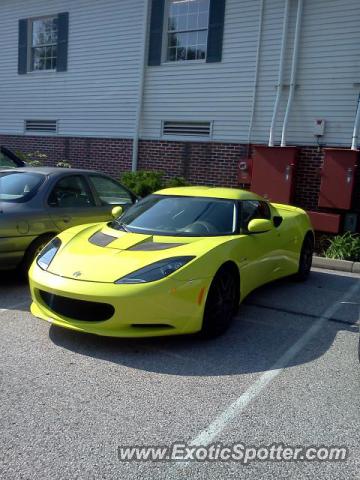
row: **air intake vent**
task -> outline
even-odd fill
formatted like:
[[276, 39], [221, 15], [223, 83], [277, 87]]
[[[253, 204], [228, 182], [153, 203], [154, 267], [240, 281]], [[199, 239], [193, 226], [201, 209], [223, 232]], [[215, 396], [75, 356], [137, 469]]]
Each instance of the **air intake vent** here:
[[57, 131], [57, 121], [55, 120], [26, 120], [25, 123], [25, 131], [27, 132], [48, 133], [56, 133]]
[[163, 121], [163, 136], [180, 136], [203, 137], [210, 137], [211, 133], [211, 122], [197, 122], [167, 121]]

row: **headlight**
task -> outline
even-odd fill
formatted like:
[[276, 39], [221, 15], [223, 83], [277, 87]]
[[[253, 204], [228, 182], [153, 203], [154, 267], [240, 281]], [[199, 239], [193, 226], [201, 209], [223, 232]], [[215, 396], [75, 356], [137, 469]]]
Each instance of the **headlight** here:
[[132, 284], [153, 282], [154, 281], [159, 280], [170, 275], [182, 267], [196, 257], [190, 256], [184, 256], [182, 257], [176, 257], [163, 260], [154, 263], [136, 271], [121, 278], [114, 283], [119, 284]]
[[55, 256], [61, 245], [61, 243], [60, 239], [56, 237], [52, 240], [47, 245], [40, 253], [36, 260], [39, 267], [44, 270], [47, 270], [51, 262]]

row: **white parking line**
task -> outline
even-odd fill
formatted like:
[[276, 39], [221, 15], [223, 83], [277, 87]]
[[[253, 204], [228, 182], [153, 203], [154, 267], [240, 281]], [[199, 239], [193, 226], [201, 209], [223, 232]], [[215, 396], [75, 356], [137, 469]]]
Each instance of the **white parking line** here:
[[204, 430], [199, 433], [189, 444], [193, 446], [207, 446], [227, 427], [229, 423], [241, 413], [247, 406], [252, 401], [264, 390], [269, 383], [282, 373], [282, 372], [292, 360], [320, 330], [324, 325], [326, 321], [336, 313], [343, 303], [351, 299], [360, 289], [360, 282], [356, 282], [348, 292], [343, 296], [341, 300], [329, 307], [324, 313], [275, 363], [270, 369], [263, 374], [241, 395], [231, 404]]

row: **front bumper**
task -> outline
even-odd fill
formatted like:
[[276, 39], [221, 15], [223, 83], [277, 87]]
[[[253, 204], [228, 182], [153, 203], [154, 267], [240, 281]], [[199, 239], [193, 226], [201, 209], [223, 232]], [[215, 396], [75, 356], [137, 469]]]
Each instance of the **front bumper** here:
[[[157, 336], [195, 333], [201, 329], [206, 294], [212, 279], [201, 279], [182, 282], [167, 278], [152, 283], [131, 285], [122, 285], [75, 280], [61, 277], [42, 270], [34, 263], [29, 272], [30, 288], [33, 302], [30, 309], [33, 315], [56, 325], [70, 329], [104, 336], [123, 337], [138, 337]], [[68, 317], [51, 308], [51, 303], [43, 300], [49, 296], [40, 292], [46, 292], [54, 295], [84, 302], [104, 303], [113, 307], [114, 314], [108, 319], [99, 321], [96, 317], [85, 320], [77, 320]]]

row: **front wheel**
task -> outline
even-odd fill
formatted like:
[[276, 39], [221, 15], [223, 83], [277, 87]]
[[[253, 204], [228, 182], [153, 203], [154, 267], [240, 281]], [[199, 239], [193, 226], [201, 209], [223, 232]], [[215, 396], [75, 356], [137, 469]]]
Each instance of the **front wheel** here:
[[204, 338], [213, 338], [218, 336], [225, 332], [229, 327], [234, 315], [238, 309], [239, 301], [239, 280], [232, 268], [222, 267], [215, 276], [209, 290], [205, 306], [202, 329], [199, 335]]
[[313, 254], [314, 250], [314, 241], [312, 235], [308, 234], [305, 238], [302, 246], [300, 255], [298, 272], [294, 276], [295, 281], [305, 281], [309, 276], [312, 265]]

